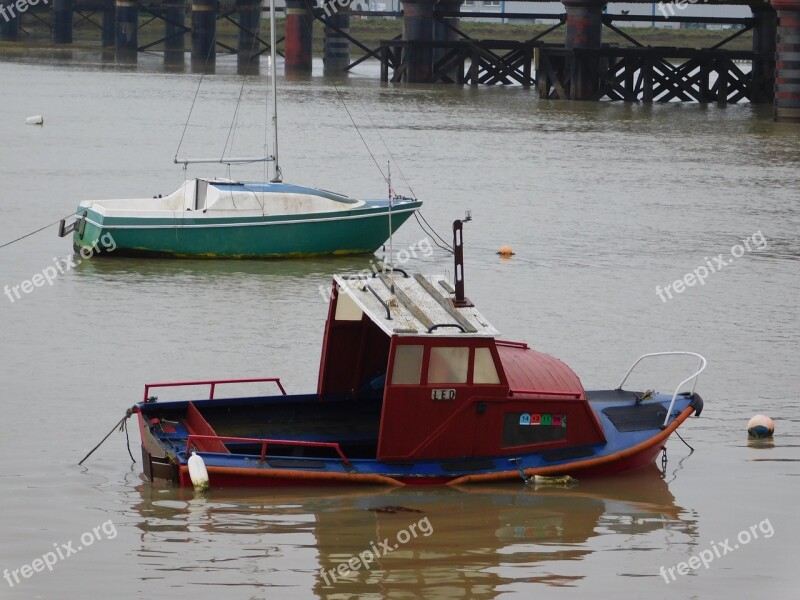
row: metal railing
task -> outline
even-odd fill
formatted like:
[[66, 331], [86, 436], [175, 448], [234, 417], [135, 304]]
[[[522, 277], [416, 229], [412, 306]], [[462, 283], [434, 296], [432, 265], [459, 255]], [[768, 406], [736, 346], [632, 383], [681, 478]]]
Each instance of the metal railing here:
[[279, 378], [249, 378], [247, 379], [206, 380], [198, 381], [156, 383], [146, 384], [144, 388], [143, 402], [148, 402], [149, 392], [153, 388], [190, 386], [209, 385], [210, 387], [208, 399], [213, 399], [216, 387], [219, 384], [253, 383], [272, 382], [276, 384], [283, 395], [288, 395]]
[[209, 435], [200, 435], [190, 434], [187, 439], [186, 449], [185, 453], [189, 456], [194, 440], [211, 440], [221, 442], [233, 442], [256, 443], [261, 444], [260, 461], [264, 461], [266, 457], [268, 445], [300, 446], [317, 447], [325, 447], [334, 449], [338, 454], [344, 464], [349, 465], [350, 461], [344, 454], [337, 442], [322, 442], [291, 440], [286, 440], [259, 438], [250, 438]]
[[705, 368], [707, 364], [706, 359], [701, 355], [697, 353], [685, 351], [669, 351], [667, 352], [660, 352], [644, 354], [637, 359], [630, 368], [620, 384], [616, 389], [621, 391], [624, 384], [637, 365], [646, 358], [657, 356], [676, 355], [684, 355], [697, 357], [699, 360], [697, 370], [689, 377], [680, 382], [676, 388], [671, 400], [663, 426], [667, 425], [675, 400], [682, 386], [690, 381], [694, 380], [692, 387], [691, 394], [694, 394], [698, 377]]

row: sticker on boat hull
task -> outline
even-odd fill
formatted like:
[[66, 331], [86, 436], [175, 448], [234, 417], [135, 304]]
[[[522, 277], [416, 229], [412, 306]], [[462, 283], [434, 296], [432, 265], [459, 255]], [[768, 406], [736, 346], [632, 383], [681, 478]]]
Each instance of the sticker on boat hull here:
[[519, 425], [524, 426], [549, 426], [566, 428], [567, 424], [567, 415], [563, 414], [556, 414], [522, 413], [519, 418]]

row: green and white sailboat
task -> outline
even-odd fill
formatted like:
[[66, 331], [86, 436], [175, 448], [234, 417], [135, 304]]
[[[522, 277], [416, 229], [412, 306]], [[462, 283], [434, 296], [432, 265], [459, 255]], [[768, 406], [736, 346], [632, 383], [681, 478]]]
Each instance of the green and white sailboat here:
[[[188, 179], [174, 192], [163, 197], [129, 199], [89, 200], [80, 202], [74, 218], [63, 220], [58, 232], [61, 238], [71, 233], [76, 252], [85, 249], [98, 253], [110, 249], [106, 240], [113, 239], [113, 255], [227, 258], [265, 258], [367, 253], [376, 251], [421, 205], [420, 201], [394, 195], [390, 185], [387, 199], [361, 200], [320, 189], [283, 183], [278, 158], [276, 54], [275, 44], [271, 42], [272, 118], [273, 147], [271, 155], [262, 157], [202, 159], [174, 159], [177, 164], [216, 163], [229, 165], [268, 162], [273, 166], [270, 181], [244, 181], [204, 178]], [[270, 42], [275, 40], [274, 5], [270, 2]]]

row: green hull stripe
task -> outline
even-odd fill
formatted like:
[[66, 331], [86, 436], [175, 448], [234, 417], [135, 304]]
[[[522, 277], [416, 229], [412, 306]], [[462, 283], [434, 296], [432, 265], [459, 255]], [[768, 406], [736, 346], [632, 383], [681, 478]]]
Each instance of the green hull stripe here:
[[[309, 218], [299, 217], [295, 218], [275, 217], [249, 217], [244, 220], [240, 217], [223, 218], [219, 217], [211, 217], [204, 219], [182, 218], [105, 217], [89, 208], [86, 223], [109, 230], [126, 229], [174, 229], [263, 226], [340, 221], [388, 216], [388, 209], [382, 208], [362, 211], [362, 214], [352, 214], [349, 210], [346, 214], [336, 213], [320, 213], [321, 217]], [[418, 207], [404, 208], [391, 210], [392, 216], [415, 212]], [[125, 224], [130, 222], [142, 224]]]

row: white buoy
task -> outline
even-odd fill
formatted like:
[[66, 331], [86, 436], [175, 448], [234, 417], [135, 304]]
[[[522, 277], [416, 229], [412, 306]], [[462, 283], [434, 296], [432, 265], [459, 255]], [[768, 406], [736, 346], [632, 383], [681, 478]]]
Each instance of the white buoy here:
[[34, 115], [36, 116], [31, 116], [26, 118], [26, 124], [31, 125], [43, 125], [43, 116], [41, 115]]
[[751, 418], [747, 426], [747, 430], [750, 437], [759, 438], [767, 438], [772, 436], [775, 428], [774, 423], [770, 417], [758, 414]]
[[209, 489], [210, 485], [208, 474], [205, 464], [202, 458], [193, 451], [191, 456], [188, 461], [188, 466], [190, 478], [196, 491], [205, 491]]

